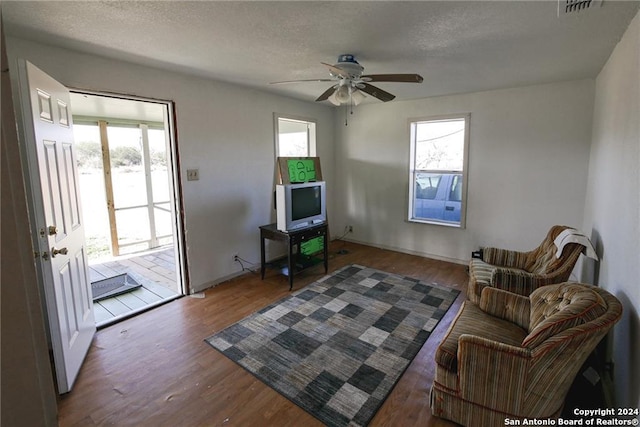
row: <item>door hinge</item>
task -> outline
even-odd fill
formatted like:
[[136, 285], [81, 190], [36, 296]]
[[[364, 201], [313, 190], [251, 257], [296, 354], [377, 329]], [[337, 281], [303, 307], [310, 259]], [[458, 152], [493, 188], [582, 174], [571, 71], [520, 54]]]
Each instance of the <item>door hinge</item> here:
[[41, 237], [45, 237], [47, 235], [52, 236], [57, 234], [58, 233], [58, 229], [55, 225], [51, 225], [45, 228], [44, 227], [40, 228], [39, 233]]

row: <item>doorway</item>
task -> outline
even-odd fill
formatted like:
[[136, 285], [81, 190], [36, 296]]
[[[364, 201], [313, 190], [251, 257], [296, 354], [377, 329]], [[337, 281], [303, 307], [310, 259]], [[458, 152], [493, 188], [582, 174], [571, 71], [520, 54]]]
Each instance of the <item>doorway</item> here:
[[181, 231], [177, 191], [177, 173], [176, 150], [172, 126], [172, 105], [168, 102], [130, 97], [71, 91], [71, 104], [81, 200], [85, 227], [85, 236], [96, 325], [102, 327], [186, 294], [181, 244]]

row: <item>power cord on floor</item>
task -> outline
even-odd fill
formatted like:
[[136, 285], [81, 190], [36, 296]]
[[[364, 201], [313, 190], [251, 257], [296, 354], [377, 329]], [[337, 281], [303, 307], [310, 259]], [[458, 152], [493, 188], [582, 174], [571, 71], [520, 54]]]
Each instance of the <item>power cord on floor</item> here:
[[239, 263], [243, 272], [246, 271], [250, 272], [254, 274], [258, 274], [257, 268], [256, 266], [256, 270], [252, 270], [251, 268], [245, 267], [245, 263], [252, 265], [258, 265], [255, 263], [253, 263], [242, 258], [236, 255], [235, 257], [235, 261]]
[[342, 242], [342, 246], [341, 247], [336, 253], [340, 255], [348, 254], [349, 252], [348, 250], [344, 249], [344, 247], [346, 243], [343, 239], [346, 235], [352, 232], [349, 226], [345, 226], [345, 229], [343, 234], [336, 239], [336, 240], [340, 240]]

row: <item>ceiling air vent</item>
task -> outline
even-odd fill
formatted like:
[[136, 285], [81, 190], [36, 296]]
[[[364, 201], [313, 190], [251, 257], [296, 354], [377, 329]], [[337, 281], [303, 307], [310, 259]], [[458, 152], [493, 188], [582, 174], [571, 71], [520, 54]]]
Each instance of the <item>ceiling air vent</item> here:
[[558, 0], [558, 15], [560, 16], [570, 14], [578, 13], [585, 10], [599, 8], [602, 4], [602, 0]]

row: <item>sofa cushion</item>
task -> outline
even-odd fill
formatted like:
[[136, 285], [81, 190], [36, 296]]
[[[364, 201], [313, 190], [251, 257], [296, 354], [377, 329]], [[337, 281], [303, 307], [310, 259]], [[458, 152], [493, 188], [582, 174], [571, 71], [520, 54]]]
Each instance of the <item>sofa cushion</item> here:
[[532, 293], [530, 297], [531, 302], [530, 331], [522, 343], [523, 347], [532, 348], [537, 346], [549, 338], [565, 330], [593, 320], [606, 312], [607, 306], [602, 297], [594, 290], [587, 288], [583, 284], [579, 284], [567, 282], [560, 285], [552, 285], [539, 288]]
[[488, 339], [515, 346], [520, 346], [524, 338], [527, 334], [527, 331], [513, 323], [490, 315], [481, 310], [477, 305], [468, 301], [465, 301], [452, 325], [439, 346], [436, 351], [435, 359], [437, 364], [450, 371], [457, 372], [457, 360], [458, 340], [461, 335], [468, 334]]

